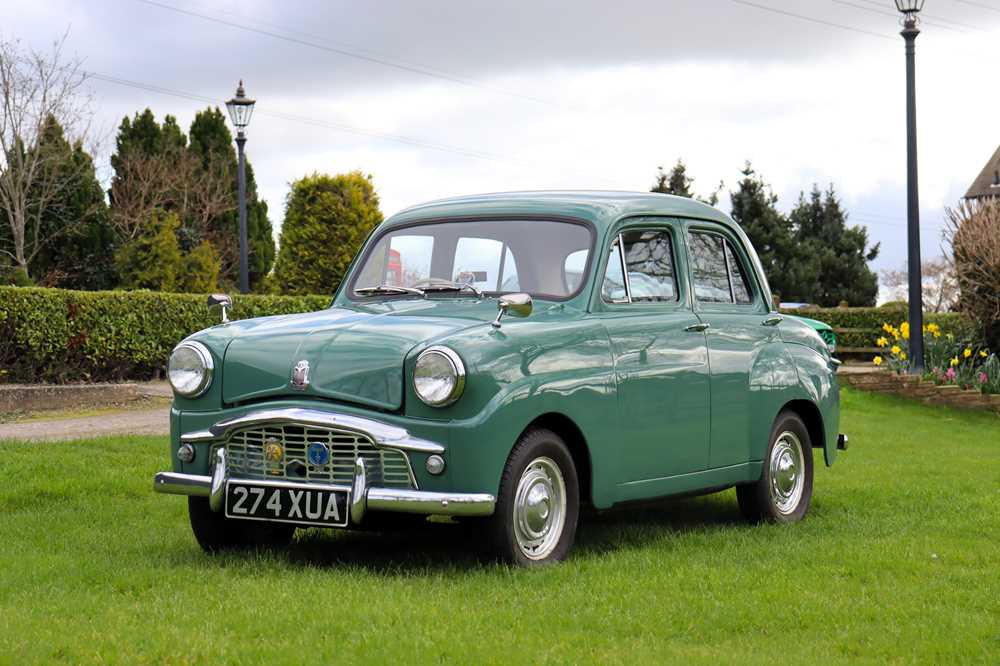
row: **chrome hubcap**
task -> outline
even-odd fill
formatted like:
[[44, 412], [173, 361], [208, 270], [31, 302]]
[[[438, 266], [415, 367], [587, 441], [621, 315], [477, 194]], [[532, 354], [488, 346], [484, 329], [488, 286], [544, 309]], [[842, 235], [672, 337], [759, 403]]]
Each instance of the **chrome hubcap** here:
[[794, 433], [786, 431], [780, 434], [772, 449], [769, 464], [771, 497], [777, 511], [786, 515], [794, 512], [800, 502], [803, 492], [805, 481], [802, 446], [800, 441]]
[[558, 465], [550, 458], [542, 457], [534, 460], [527, 466], [520, 479], [515, 493], [513, 510], [515, 539], [520, 550], [528, 559], [541, 560], [548, 556], [556, 548], [563, 531], [566, 509], [566, 492], [564, 480]]

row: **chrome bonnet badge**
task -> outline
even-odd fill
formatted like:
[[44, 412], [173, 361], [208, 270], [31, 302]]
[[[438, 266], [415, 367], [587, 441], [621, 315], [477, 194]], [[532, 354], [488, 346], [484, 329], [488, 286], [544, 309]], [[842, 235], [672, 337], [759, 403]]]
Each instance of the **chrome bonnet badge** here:
[[290, 385], [293, 390], [305, 390], [309, 384], [309, 362], [305, 360], [301, 360], [293, 367]]

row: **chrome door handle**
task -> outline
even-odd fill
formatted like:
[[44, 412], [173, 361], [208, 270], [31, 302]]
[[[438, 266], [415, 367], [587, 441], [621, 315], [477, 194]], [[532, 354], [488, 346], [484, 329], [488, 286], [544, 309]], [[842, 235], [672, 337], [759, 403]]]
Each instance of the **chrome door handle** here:
[[710, 323], [698, 323], [689, 326], [684, 329], [687, 332], [704, 332], [710, 328]]
[[780, 315], [776, 315], [767, 318], [763, 320], [762, 325], [765, 326], [776, 326], [783, 321], [783, 317]]

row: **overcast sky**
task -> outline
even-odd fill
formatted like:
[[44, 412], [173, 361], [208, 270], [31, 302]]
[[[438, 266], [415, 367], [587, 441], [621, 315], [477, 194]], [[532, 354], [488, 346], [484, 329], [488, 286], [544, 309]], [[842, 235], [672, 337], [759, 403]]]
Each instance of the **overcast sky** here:
[[[359, 169], [372, 175], [386, 216], [414, 203], [445, 196], [503, 190], [565, 188], [647, 190], [658, 166], [685, 159], [698, 191], [708, 194], [722, 180], [727, 191], [735, 187], [746, 159], [772, 184], [785, 211], [813, 184], [834, 184], [855, 224], [863, 224], [883, 248], [874, 268], [900, 267], [905, 259], [905, 151], [903, 42], [891, 0], [617, 0], [388, 1], [266, 0], [0, 0], [7, 7], [4, 33], [41, 49], [69, 28], [68, 49], [99, 77], [91, 81], [99, 124], [111, 135], [121, 118], [149, 106], [159, 117], [173, 113], [185, 128], [207, 99], [225, 101], [241, 76], [258, 104], [249, 132], [248, 152], [276, 228], [280, 225], [289, 182], [313, 171], [338, 172]], [[921, 202], [924, 258], [939, 255], [943, 208], [957, 202], [1000, 142], [1000, 88], [997, 84], [1000, 0], [927, 0], [917, 48]], [[142, 85], [138, 87], [106, 81], [107, 77]], [[719, 206], [728, 213], [728, 195]]]

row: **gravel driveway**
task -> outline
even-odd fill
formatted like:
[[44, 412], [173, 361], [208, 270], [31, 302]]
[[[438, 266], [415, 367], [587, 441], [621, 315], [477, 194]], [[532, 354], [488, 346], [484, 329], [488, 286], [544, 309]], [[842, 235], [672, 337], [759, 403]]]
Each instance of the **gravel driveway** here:
[[0, 424], [0, 440], [33, 441], [60, 441], [116, 435], [169, 435], [169, 406], [159, 406], [154, 408], [116, 411], [91, 416], [34, 420]]

